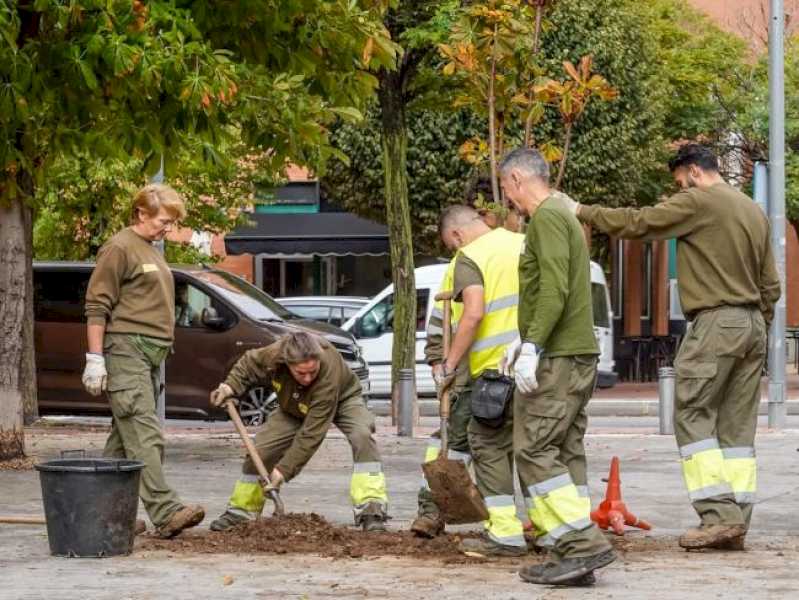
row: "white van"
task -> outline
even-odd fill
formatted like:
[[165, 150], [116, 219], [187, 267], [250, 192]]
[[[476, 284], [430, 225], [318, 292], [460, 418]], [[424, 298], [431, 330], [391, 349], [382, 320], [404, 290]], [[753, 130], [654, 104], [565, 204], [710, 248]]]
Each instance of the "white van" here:
[[[340, 327], [355, 336], [369, 365], [370, 387], [369, 397], [388, 397], [391, 393], [391, 369], [393, 334], [392, 329], [393, 307], [393, 285], [389, 285]], [[415, 278], [417, 294], [416, 347], [416, 388], [419, 396], [435, 396], [435, 388], [430, 368], [425, 361], [426, 327], [447, 268], [447, 263], [415, 268]], [[599, 265], [591, 262], [591, 278], [595, 326], [594, 330], [600, 346], [599, 387], [609, 387], [615, 384], [617, 376], [614, 372], [612, 316], [604, 273]]]

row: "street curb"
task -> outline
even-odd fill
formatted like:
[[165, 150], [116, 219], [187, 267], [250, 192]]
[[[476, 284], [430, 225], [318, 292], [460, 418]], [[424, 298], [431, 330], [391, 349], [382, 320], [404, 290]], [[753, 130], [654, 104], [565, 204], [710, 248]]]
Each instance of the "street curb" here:
[[[589, 401], [587, 410], [588, 416], [605, 417], [640, 417], [645, 416], [654, 417], [658, 416], [658, 401], [649, 399], [637, 400], [611, 399], [593, 399]], [[436, 400], [427, 398], [418, 399], [418, 408], [420, 416], [429, 417], [438, 416], [438, 404]], [[368, 401], [368, 406], [373, 413], [379, 416], [390, 416], [390, 404], [388, 399], [370, 399]], [[799, 415], [799, 400], [789, 400], [785, 402], [788, 415]], [[759, 415], [768, 415], [768, 409], [767, 401], [761, 401], [758, 412]]]

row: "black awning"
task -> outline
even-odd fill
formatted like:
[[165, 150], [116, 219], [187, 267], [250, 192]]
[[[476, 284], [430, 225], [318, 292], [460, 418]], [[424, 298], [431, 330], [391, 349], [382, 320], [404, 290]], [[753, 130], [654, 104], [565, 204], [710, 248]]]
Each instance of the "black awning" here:
[[359, 255], [384, 255], [389, 253], [388, 232], [386, 226], [346, 213], [269, 214], [265, 213], [254, 213], [248, 217], [255, 225], [238, 228], [225, 236], [226, 253], [234, 255], [248, 253], [252, 254], [289, 255], [297, 254], [330, 256]]

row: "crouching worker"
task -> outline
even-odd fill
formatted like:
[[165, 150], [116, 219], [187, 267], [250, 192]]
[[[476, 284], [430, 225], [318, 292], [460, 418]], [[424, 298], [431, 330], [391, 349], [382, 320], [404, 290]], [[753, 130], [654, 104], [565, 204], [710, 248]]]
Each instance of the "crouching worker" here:
[[[296, 332], [283, 337], [271, 345], [246, 352], [233, 367], [228, 376], [211, 394], [211, 404], [219, 408], [256, 385], [270, 387], [277, 393], [279, 406], [255, 437], [254, 444], [270, 476], [270, 484], [276, 488], [296, 477], [321, 445], [332, 423], [344, 433], [352, 449], [354, 464], [350, 488], [356, 523], [366, 531], [384, 531], [388, 497], [380, 456], [374, 438], [374, 418], [364, 404], [360, 382], [333, 346], [326, 340], [305, 332]], [[234, 487], [227, 510], [210, 525], [211, 530], [222, 531], [259, 516], [264, 506], [265, 496], [253, 462], [247, 457], [243, 465], [242, 474]]]

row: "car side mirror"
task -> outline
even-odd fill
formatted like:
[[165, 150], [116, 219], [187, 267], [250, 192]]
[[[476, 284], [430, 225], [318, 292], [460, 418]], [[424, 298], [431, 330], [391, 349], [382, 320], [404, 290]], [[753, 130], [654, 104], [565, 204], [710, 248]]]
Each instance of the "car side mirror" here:
[[201, 321], [203, 325], [211, 329], [223, 329], [227, 321], [224, 318], [219, 316], [217, 311], [212, 307], [207, 307], [203, 309], [201, 316]]

